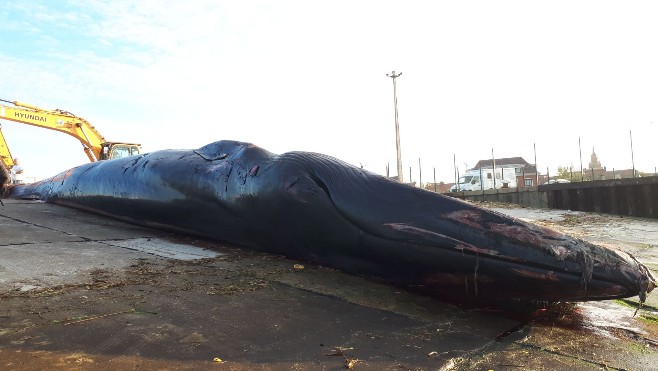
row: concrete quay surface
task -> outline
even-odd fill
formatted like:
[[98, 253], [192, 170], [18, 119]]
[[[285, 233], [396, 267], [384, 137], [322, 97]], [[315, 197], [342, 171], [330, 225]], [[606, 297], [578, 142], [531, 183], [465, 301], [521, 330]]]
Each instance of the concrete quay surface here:
[[[153, 370], [344, 370], [655, 370], [658, 362], [658, 292], [651, 293], [645, 306], [636, 312], [638, 299], [554, 305], [546, 308], [517, 312], [460, 306], [303, 262], [137, 226], [72, 209], [33, 201], [4, 200], [5, 206], [0, 206], [0, 370], [105, 370], [128, 369]], [[658, 271], [658, 220], [630, 218], [559, 210], [530, 209], [485, 205], [519, 218], [556, 228], [594, 242], [614, 245], [631, 252], [654, 271]]]

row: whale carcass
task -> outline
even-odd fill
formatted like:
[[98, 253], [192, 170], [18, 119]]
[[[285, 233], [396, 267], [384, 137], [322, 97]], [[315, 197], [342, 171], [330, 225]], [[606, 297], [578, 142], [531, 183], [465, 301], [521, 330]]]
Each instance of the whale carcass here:
[[219, 140], [196, 150], [168, 150], [82, 165], [40, 182], [12, 187], [9, 196], [17, 198], [37, 198], [53, 203], [82, 209], [139, 224], [222, 241], [257, 250], [314, 262], [353, 274], [377, 278], [393, 284], [419, 287], [439, 295], [491, 299], [516, 299], [526, 301], [586, 301], [639, 296], [642, 302], [656, 284], [651, 272], [630, 254], [604, 247], [458, 200], [395, 182], [322, 154], [303, 152], [293, 152], [277, 155], [249, 143]]

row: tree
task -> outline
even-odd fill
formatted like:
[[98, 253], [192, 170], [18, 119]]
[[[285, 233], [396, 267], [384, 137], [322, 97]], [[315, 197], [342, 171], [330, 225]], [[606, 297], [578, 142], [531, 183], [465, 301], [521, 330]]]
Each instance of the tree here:
[[564, 179], [568, 180], [572, 182], [578, 182], [582, 181], [580, 174], [575, 174], [573, 168], [574, 167], [558, 166], [556, 179]]
[[557, 174], [556, 178], [561, 179], [565, 179], [570, 180], [571, 178], [571, 169], [568, 167], [558, 166], [557, 170]]

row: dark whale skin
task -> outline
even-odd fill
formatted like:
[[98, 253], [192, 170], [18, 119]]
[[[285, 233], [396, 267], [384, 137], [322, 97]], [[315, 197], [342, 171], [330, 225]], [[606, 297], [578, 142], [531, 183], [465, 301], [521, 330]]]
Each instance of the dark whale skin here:
[[320, 153], [293, 152], [277, 155], [249, 143], [219, 140], [196, 150], [164, 150], [136, 156], [82, 165], [40, 182], [12, 187], [9, 196], [16, 198], [35, 198], [110, 216], [134, 223], [222, 241], [257, 250], [310, 261], [361, 276], [375, 277], [392, 284], [419, 287], [438, 296], [550, 302], [600, 300], [638, 296], [642, 302], [655, 285], [655, 280], [648, 269], [629, 254], [594, 244], [455, 199], [394, 182]]

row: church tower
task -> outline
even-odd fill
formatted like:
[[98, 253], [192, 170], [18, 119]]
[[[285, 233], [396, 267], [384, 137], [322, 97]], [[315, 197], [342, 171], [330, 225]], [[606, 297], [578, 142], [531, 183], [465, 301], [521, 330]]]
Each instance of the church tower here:
[[593, 148], [593, 149], [590, 162], [589, 165], [589, 169], [601, 169], [603, 168], [595, 152], [594, 147]]

